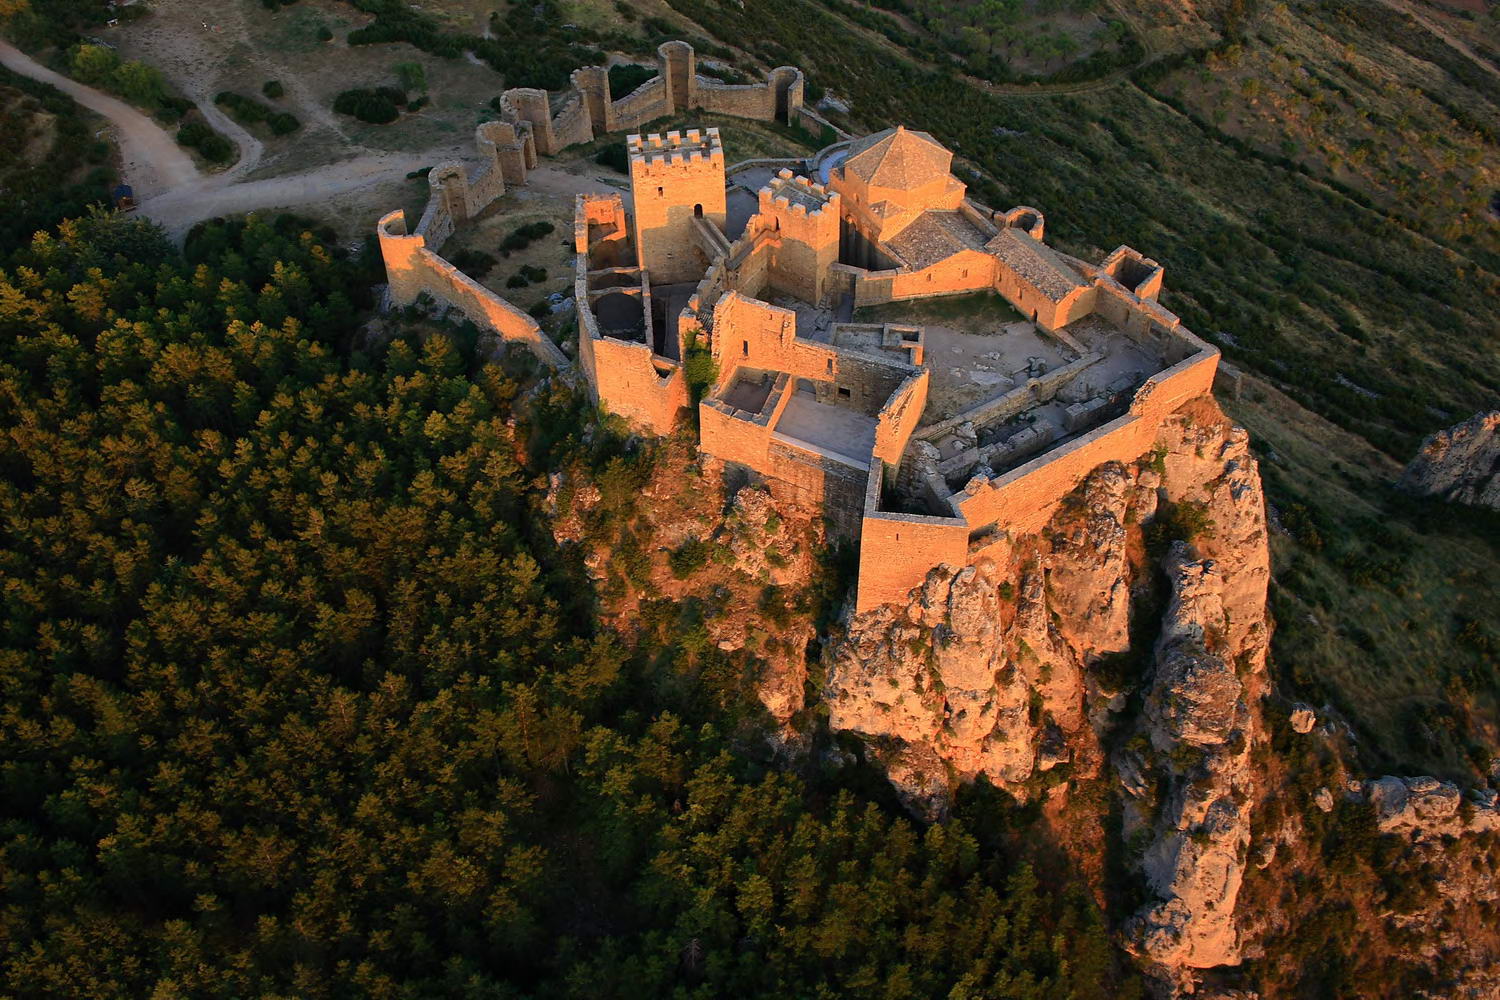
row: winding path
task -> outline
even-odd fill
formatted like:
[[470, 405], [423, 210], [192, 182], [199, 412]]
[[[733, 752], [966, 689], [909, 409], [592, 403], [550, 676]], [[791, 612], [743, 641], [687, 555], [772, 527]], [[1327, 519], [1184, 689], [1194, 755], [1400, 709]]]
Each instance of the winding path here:
[[263, 145], [209, 102], [200, 102], [199, 110], [213, 127], [229, 135], [240, 145], [240, 161], [223, 173], [205, 174], [169, 132], [141, 112], [120, 100], [50, 70], [0, 38], [0, 63], [17, 73], [51, 85], [112, 122], [121, 153], [123, 178], [135, 188], [139, 211], [160, 224], [179, 241], [195, 222], [220, 215], [248, 212], [265, 208], [287, 208], [320, 203], [379, 182], [397, 178], [447, 155], [441, 150], [412, 153], [366, 152], [351, 159], [298, 173], [258, 180], [245, 179], [260, 163]]
[[203, 176], [192, 159], [176, 142], [172, 136], [144, 114], [120, 100], [63, 76], [43, 66], [5, 40], [0, 38], [0, 63], [19, 74], [50, 85], [67, 94], [83, 106], [107, 118], [114, 125], [123, 163], [123, 173], [140, 195], [145, 197], [202, 181]]

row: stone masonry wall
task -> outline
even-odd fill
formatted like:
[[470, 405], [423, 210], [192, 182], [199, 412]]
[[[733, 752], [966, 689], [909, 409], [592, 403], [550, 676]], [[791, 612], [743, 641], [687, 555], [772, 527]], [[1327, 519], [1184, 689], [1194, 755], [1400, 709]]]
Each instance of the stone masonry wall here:
[[591, 142], [594, 137], [594, 124], [585, 99], [582, 94], [574, 94], [552, 120], [551, 126], [557, 149], [563, 149], [571, 145]]
[[773, 88], [767, 84], [729, 85], [700, 75], [696, 78], [694, 89], [698, 107], [710, 113], [717, 113], [758, 120], [772, 120], [776, 115], [776, 96]]
[[477, 324], [492, 331], [504, 340], [524, 343], [546, 364], [559, 369], [568, 367], [568, 359], [542, 330], [533, 318], [473, 280], [425, 246], [425, 238], [419, 234], [406, 235], [404, 211], [397, 210], [380, 219], [379, 234], [393, 302], [400, 307], [409, 304], [424, 291], [437, 300], [458, 309]]
[[902, 602], [913, 587], [918, 586], [931, 568], [942, 564], [965, 565], [968, 558], [969, 527], [962, 519], [884, 512], [879, 510], [880, 493], [887, 466], [877, 458], [872, 464], [864, 498], [864, 513], [860, 528], [860, 555], [856, 591], [855, 614], [883, 604]]
[[896, 390], [878, 415], [873, 455], [893, 468], [898, 467], [907, 445], [925, 409], [929, 386], [929, 370], [924, 369], [909, 376]]
[[977, 530], [993, 523], [997, 529], [1019, 535], [1039, 531], [1049, 521], [1057, 505], [1095, 466], [1108, 461], [1132, 461], [1149, 450], [1164, 419], [1189, 399], [1210, 393], [1219, 355], [1214, 348], [1208, 348], [1149, 380], [1138, 390], [1128, 413], [993, 480], [973, 494], [960, 493], [957, 504], [967, 523]]
[[700, 403], [700, 449], [703, 453], [762, 472], [769, 470], [768, 452], [774, 428], [795, 392], [795, 382], [786, 374], [777, 376], [772, 390], [759, 414], [752, 414], [733, 408], [723, 400], [709, 399]]
[[780, 441], [773, 441], [768, 450], [768, 465], [764, 472], [770, 492], [779, 501], [784, 500], [810, 510], [820, 511], [830, 524], [830, 531], [836, 537], [858, 540], [866, 471]]
[[885, 603], [900, 602], [924, 579], [928, 571], [942, 562], [961, 567], [969, 562], [968, 540], [972, 532], [988, 529], [1018, 535], [1038, 532], [1049, 522], [1058, 505], [1095, 467], [1109, 461], [1133, 461], [1150, 449], [1165, 418], [1190, 399], [1210, 393], [1220, 353], [1202, 342], [1199, 352], [1151, 379], [1139, 389], [1128, 413], [995, 479], [972, 495], [960, 493], [957, 503], [963, 517], [941, 518], [879, 512], [879, 494], [874, 484], [866, 497], [866, 510], [861, 528], [859, 580], [855, 608], [856, 614]]
[[615, 130], [631, 131], [639, 128], [647, 122], [666, 116], [672, 112], [667, 100], [666, 83], [660, 75], [643, 83], [633, 91], [613, 102], [611, 114]]

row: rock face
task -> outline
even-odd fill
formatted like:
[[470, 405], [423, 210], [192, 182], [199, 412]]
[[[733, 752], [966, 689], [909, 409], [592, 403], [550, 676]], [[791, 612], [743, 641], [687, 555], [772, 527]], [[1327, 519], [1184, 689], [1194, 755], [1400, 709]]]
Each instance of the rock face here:
[[947, 799], [929, 794], [934, 781], [946, 787], [948, 769], [965, 781], [981, 774], [1018, 793], [1037, 770], [1051, 769], [1066, 759], [1081, 767], [1097, 766], [1097, 740], [1086, 722], [1085, 657], [1127, 649], [1129, 604], [1125, 522], [1129, 511], [1149, 501], [1154, 510], [1154, 493], [1117, 462], [1098, 469], [1083, 486], [1081, 512], [1056, 534], [1052, 551], [1023, 553], [1003, 545], [991, 556], [965, 568], [941, 566], [932, 571], [904, 608], [884, 606], [859, 617], [832, 654], [825, 693], [831, 727], [898, 743], [889, 763], [900, 760], [899, 772], [891, 771], [898, 793], [919, 813], [932, 819], [943, 814]]
[[1500, 830], [1500, 804], [1494, 791], [1484, 790], [1467, 800], [1456, 785], [1427, 776], [1405, 777], [1386, 776], [1366, 784], [1368, 800], [1375, 806], [1378, 826], [1382, 832], [1412, 834], [1421, 839], [1452, 837]]
[[[1130, 862], [1155, 897], [1127, 922], [1128, 945], [1170, 980], [1181, 970], [1239, 962], [1234, 906], [1250, 851], [1251, 748], [1261, 737], [1260, 705], [1269, 635], [1264, 608], [1269, 568], [1263, 496], [1245, 432], [1224, 420], [1210, 401], [1200, 400], [1165, 424], [1154, 453], [1132, 464], [1109, 463], [1096, 469], [1039, 537], [1002, 541], [968, 567], [938, 566], [902, 607], [887, 605], [856, 617], [828, 655], [825, 697], [831, 727], [865, 736], [906, 805], [928, 818], [943, 815], [950, 781], [983, 776], [1022, 799], [1040, 792], [1041, 773], [1068, 763], [1071, 776], [1093, 776], [1109, 765], [1123, 801], [1125, 841], [1138, 849]], [[1133, 614], [1160, 620], [1154, 647], [1131, 650]], [[1101, 749], [1102, 737], [1123, 726], [1128, 737], [1107, 762]], [[1136, 691], [1144, 708], [1134, 720], [1124, 714]], [[1194, 538], [1162, 545], [1172, 529]], [[1165, 573], [1168, 591], [1160, 595], [1158, 567]]]
[[1454, 502], [1500, 510], [1500, 409], [1478, 414], [1464, 422], [1433, 434], [1426, 440], [1400, 480], [1400, 487], [1412, 493], [1439, 497]]

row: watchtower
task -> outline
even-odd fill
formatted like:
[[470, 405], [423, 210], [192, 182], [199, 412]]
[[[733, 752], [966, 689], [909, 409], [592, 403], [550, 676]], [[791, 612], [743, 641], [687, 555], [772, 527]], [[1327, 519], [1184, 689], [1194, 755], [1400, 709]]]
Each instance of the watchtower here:
[[627, 138], [634, 210], [635, 241], [640, 266], [648, 270], [652, 284], [697, 281], [708, 263], [698, 249], [693, 227], [708, 224], [723, 232], [727, 222], [724, 152], [717, 128], [632, 136]]

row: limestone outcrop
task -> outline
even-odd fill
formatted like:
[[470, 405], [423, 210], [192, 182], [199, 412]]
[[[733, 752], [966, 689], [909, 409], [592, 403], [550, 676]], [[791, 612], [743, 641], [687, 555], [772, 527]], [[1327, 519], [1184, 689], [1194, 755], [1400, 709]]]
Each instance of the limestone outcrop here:
[[1494, 790], [1481, 790], [1466, 798], [1456, 785], [1430, 776], [1399, 777], [1389, 775], [1366, 783], [1367, 798], [1376, 809], [1377, 824], [1382, 832], [1411, 834], [1420, 839], [1428, 839], [1500, 831], [1500, 803]]
[[[1210, 401], [1200, 400], [1165, 423], [1154, 452], [1131, 464], [1109, 463], [1096, 468], [1038, 537], [1001, 541], [966, 568], [939, 566], [902, 606], [886, 605], [854, 617], [828, 656], [825, 697], [831, 727], [862, 735], [909, 807], [928, 818], [943, 814], [947, 781], [981, 776], [1023, 800], [1051, 783], [1042, 773], [1066, 761], [1069, 777], [1088, 777], [1110, 766], [1123, 804], [1125, 842], [1136, 849], [1130, 862], [1153, 898], [1126, 922], [1128, 945], [1171, 981], [1180, 970], [1237, 963], [1241, 953], [1234, 908], [1250, 847], [1250, 812], [1256, 786], [1250, 750], [1262, 737], [1260, 711], [1269, 634], [1265, 606], [1269, 559], [1260, 477], [1244, 431], [1227, 423]], [[1107, 762], [1101, 748], [1104, 736], [1123, 727], [1125, 736]], [[1159, 635], [1150, 650], [1132, 649], [1132, 633]], [[1130, 695], [1139, 693], [1140, 713], [1129, 719]], [[1160, 628], [1131, 628], [1148, 614]], [[1159, 570], [1166, 575], [1168, 591], [1159, 597]]]
[[1475, 416], [1450, 428], [1436, 432], [1425, 440], [1417, 455], [1407, 467], [1399, 483], [1401, 488], [1414, 494], [1440, 497], [1449, 501], [1500, 510], [1500, 409], [1474, 415]]

